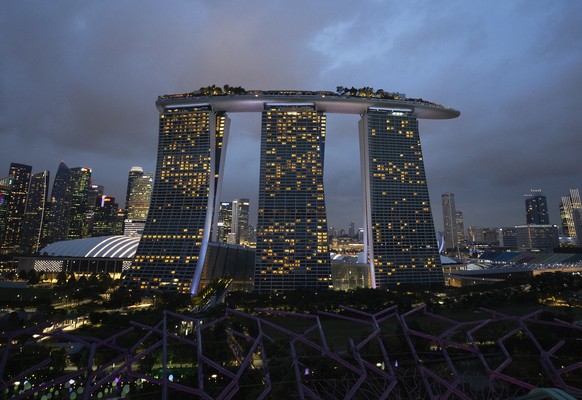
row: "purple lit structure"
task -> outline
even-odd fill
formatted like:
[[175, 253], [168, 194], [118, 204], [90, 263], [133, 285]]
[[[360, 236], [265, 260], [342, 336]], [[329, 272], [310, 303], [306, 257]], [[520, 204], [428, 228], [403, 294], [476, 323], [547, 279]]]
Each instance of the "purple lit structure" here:
[[[575, 352], [582, 337], [582, 327], [562, 321], [545, 319], [541, 310], [522, 316], [512, 316], [485, 309], [486, 319], [460, 322], [430, 312], [424, 305], [400, 314], [396, 305], [374, 314], [342, 306], [338, 313], [305, 314], [273, 310], [258, 309], [252, 314], [228, 308], [221, 317], [211, 320], [165, 311], [162, 320], [153, 327], [132, 321], [130, 327], [104, 339], [76, 335], [45, 325], [0, 335], [0, 394], [11, 399], [40, 398], [49, 391], [53, 398], [69, 398], [73, 390], [77, 399], [124, 397], [129, 393], [157, 393], [163, 400], [183, 393], [202, 399], [232, 399], [247, 396], [262, 399], [283, 393], [302, 399], [428, 398], [437, 399], [510, 398], [523, 395], [538, 387], [540, 382], [576, 396], [582, 395], [582, 362]], [[67, 369], [60, 375], [43, 378], [51, 368], [50, 356], [32, 366], [19, 371], [16, 364], [27, 346], [53, 346], [64, 341], [85, 350], [87, 360], [75, 370]], [[539, 366], [537, 377], [516, 375], [515, 359], [525, 354], [510, 354], [516, 344], [528, 346], [528, 364]], [[551, 337], [547, 335], [549, 328], [556, 334]], [[426, 329], [418, 329], [421, 319]]]

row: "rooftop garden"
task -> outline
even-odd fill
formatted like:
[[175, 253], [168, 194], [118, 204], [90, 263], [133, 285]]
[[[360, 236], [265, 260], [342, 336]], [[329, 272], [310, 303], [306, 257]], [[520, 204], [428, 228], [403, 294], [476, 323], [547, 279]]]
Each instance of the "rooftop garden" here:
[[397, 100], [415, 103], [420, 103], [432, 106], [448, 108], [436, 103], [427, 101], [421, 98], [407, 98], [405, 94], [397, 92], [389, 92], [382, 89], [375, 89], [371, 87], [360, 87], [362, 88], [337, 86], [336, 91], [313, 91], [291, 90], [247, 90], [240, 86], [231, 86], [227, 84], [221, 87], [213, 84], [188, 93], [163, 95], [158, 98], [163, 99], [174, 99], [196, 97], [221, 96], [243, 95], [270, 96], [317, 96], [369, 98], [376, 99]]

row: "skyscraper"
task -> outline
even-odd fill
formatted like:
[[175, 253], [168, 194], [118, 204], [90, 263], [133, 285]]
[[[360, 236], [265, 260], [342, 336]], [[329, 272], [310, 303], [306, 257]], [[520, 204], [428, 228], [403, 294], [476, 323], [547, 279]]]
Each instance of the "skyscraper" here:
[[564, 235], [572, 237], [577, 239], [577, 235], [581, 228], [577, 228], [575, 219], [576, 217], [576, 212], [582, 212], [582, 204], [580, 196], [578, 189], [570, 189], [570, 196], [563, 196], [561, 202], [560, 207], [560, 211], [562, 222], [562, 226]]
[[232, 230], [233, 205], [232, 202], [221, 202], [219, 208], [219, 212], [217, 226], [217, 241], [223, 243], [227, 243], [228, 235]]
[[125, 209], [129, 211], [130, 204], [131, 192], [134, 185], [134, 184], [139, 177], [143, 176], [143, 168], [139, 166], [133, 166], [130, 170], [128, 177], [128, 181], [126, 195], [126, 200]]
[[324, 150], [326, 130], [326, 117], [314, 105], [266, 104], [262, 114], [260, 174], [255, 279], [255, 290], [265, 292], [291, 290], [298, 288], [326, 289], [332, 286], [327, 230], [327, 224], [323, 184]]
[[249, 220], [250, 204], [250, 200], [246, 198], [242, 198], [236, 199], [232, 202], [232, 231], [235, 235], [235, 239], [237, 244], [244, 245], [248, 245], [249, 239]]
[[48, 222], [43, 239], [43, 246], [54, 242], [66, 240], [68, 232], [71, 211], [72, 197], [72, 184], [71, 171], [63, 161], [59, 165], [52, 188], [49, 209], [49, 217]]
[[1, 249], [3, 253], [17, 253], [21, 251], [20, 246], [21, 245], [24, 215], [30, 180], [32, 170], [32, 166], [16, 163], [11, 163], [9, 173], [9, 193], [6, 211], [6, 223], [3, 243]]
[[47, 217], [47, 207], [49, 203], [48, 193], [49, 185], [49, 171], [45, 171], [35, 174], [31, 177], [30, 182], [25, 212], [21, 245], [24, 253], [32, 254], [37, 253], [41, 246], [41, 239], [43, 230]]
[[570, 189], [570, 196], [563, 196], [560, 208], [564, 233], [569, 236], [575, 239], [578, 246], [582, 247], [582, 203], [578, 189]]
[[129, 196], [126, 202], [126, 218], [124, 232], [126, 235], [131, 234], [142, 234], [146, 221], [151, 199], [153, 178], [153, 174], [149, 173], [145, 174], [142, 171], [140, 176], [132, 177], [130, 172], [128, 187], [131, 186], [129, 192]]
[[360, 121], [360, 145], [365, 205], [365, 244], [371, 266], [372, 286], [377, 287], [403, 283], [443, 283], [443, 278], [432, 216], [417, 121], [412, 111], [377, 108], [369, 108]]
[[456, 210], [455, 226], [456, 230], [456, 248], [465, 247], [466, 240], [464, 232], [464, 219], [462, 211]]
[[220, 194], [223, 165], [222, 148], [226, 143], [229, 120], [224, 113], [214, 112], [209, 105], [164, 106], [159, 100], [157, 104], [160, 111], [158, 159], [150, 207], [145, 228], [132, 265], [124, 281], [125, 285], [136, 288], [185, 292], [197, 291], [212, 227], [219, 215], [215, 212]]
[[95, 236], [93, 233], [94, 218], [97, 207], [101, 207], [102, 197], [104, 193], [104, 187], [101, 185], [91, 184], [90, 188], [88, 192], [87, 203], [87, 209], [86, 218], [89, 232], [89, 236]]
[[442, 197], [443, 221], [444, 225], [445, 251], [456, 248], [457, 246], [457, 233], [456, 214], [455, 197], [454, 193], [443, 193]]
[[77, 167], [70, 170], [71, 202], [71, 207], [69, 217], [69, 224], [67, 232], [67, 240], [89, 237], [89, 225], [87, 219], [87, 205], [91, 182], [91, 174], [92, 172], [90, 168]]
[[526, 219], [526, 223], [528, 224], [549, 225], [549, 219], [546, 196], [543, 195], [541, 190], [534, 190], [532, 189], [530, 194], [525, 195]]
[[5, 231], [6, 227], [7, 213], [7, 201], [9, 196], [10, 184], [9, 185], [10, 180], [8, 176], [4, 178], [0, 179], [0, 248], [1, 248], [4, 238]]
[[127, 204], [127, 218], [133, 220], [145, 222], [150, 205], [153, 179], [153, 174], [144, 174], [134, 179]]
[[227, 112], [261, 112], [261, 150], [255, 286], [258, 291], [289, 290], [301, 287], [317, 289], [331, 287], [327, 224], [323, 184], [324, 150], [327, 112], [361, 115], [360, 137], [365, 216], [365, 246], [371, 267], [370, 281], [373, 287], [402, 283], [439, 283], [443, 281], [437, 249], [419, 137], [417, 118], [445, 119], [458, 117], [459, 111], [420, 99], [408, 99], [403, 94], [372, 90], [325, 92], [295, 91], [255, 91], [220, 89], [213, 86], [189, 93], [160, 96], [156, 104], [160, 112], [160, 136], [154, 188], [146, 226], [131, 269], [124, 281], [125, 285], [137, 288], [187, 291], [198, 289], [208, 242], [217, 238], [218, 206], [224, 159], [222, 152], [228, 133]]
[[575, 221], [575, 210], [579, 210], [582, 209], [582, 205], [580, 201], [579, 189], [570, 189], [570, 196], [562, 196], [562, 205], [561, 209], [563, 209], [562, 218], [562, 222], [564, 226], [564, 233], [571, 237], [576, 238], [577, 232]]
[[98, 199], [98, 203], [94, 210], [94, 214], [92, 228], [92, 236], [96, 237], [103, 236], [109, 236], [119, 234], [116, 229], [118, 205], [115, 201], [115, 198], [103, 195]]

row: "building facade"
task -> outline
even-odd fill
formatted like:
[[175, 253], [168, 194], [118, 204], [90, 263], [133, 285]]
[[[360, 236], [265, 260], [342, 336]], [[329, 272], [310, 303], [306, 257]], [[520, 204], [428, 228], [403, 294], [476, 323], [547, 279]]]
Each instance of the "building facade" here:
[[143, 168], [139, 166], [132, 166], [128, 175], [128, 181], [126, 193], [126, 199], [125, 210], [129, 210], [130, 205], [131, 193], [135, 183], [137, 179], [143, 176]]
[[465, 232], [464, 227], [464, 217], [462, 211], [457, 210], [456, 213], [455, 217], [456, 235], [456, 242], [457, 248], [466, 247], [466, 238], [464, 232]]
[[85, 238], [89, 237], [89, 225], [87, 220], [88, 202], [88, 198], [91, 187], [91, 176], [92, 170], [89, 168], [78, 167], [70, 169], [71, 201], [71, 206], [69, 220], [69, 225], [67, 231], [67, 239], [69, 240]]
[[94, 237], [108, 236], [120, 234], [122, 232], [117, 232], [117, 225], [118, 204], [113, 197], [102, 195], [98, 200], [98, 204], [95, 206], [94, 211], [91, 236]]
[[161, 290], [196, 293], [200, 281], [206, 249], [211, 238], [211, 227], [216, 224], [218, 213], [214, 213], [220, 197], [220, 187], [224, 161], [221, 155], [227, 139], [229, 120], [224, 113], [215, 113], [209, 105], [164, 106], [158, 102], [160, 113], [158, 155], [154, 186], [145, 228], [132, 265], [124, 281], [126, 286], [148, 290]]
[[10, 185], [10, 181], [9, 177], [5, 177], [0, 179], [0, 249], [3, 243], [6, 226], [7, 214], [7, 206], [8, 206], [7, 202], [9, 197]]
[[563, 196], [560, 205], [560, 211], [562, 222], [562, 227], [564, 235], [578, 240], [578, 233], [581, 229], [576, 225], [575, 220], [576, 213], [580, 213], [582, 210], [582, 204], [579, 192], [579, 189], [570, 189], [570, 196]]
[[219, 213], [217, 225], [217, 241], [220, 243], [228, 243], [228, 236], [232, 230], [233, 206], [233, 202], [221, 202], [219, 208]]
[[153, 179], [153, 174], [147, 173], [135, 178], [131, 188], [126, 210], [127, 212], [127, 219], [138, 221], [146, 221], [151, 198]]
[[326, 113], [361, 114], [360, 137], [365, 216], [364, 241], [370, 263], [370, 285], [374, 287], [403, 283], [441, 283], [443, 278], [438, 255], [418, 130], [418, 118], [444, 119], [458, 117], [458, 111], [420, 99], [409, 99], [398, 93], [363, 91], [358, 96], [345, 92], [273, 91], [220, 90], [214, 86], [190, 93], [160, 96], [156, 104], [161, 114], [157, 165], [150, 210], [135, 260], [124, 281], [129, 287], [158, 290], [197, 291], [209, 241], [218, 239], [217, 223], [219, 216], [218, 207], [229, 121], [225, 112], [261, 112], [261, 151], [256, 260], [254, 284], [258, 291], [292, 290], [303, 287], [316, 289], [332, 287], [323, 181]]
[[444, 236], [445, 242], [445, 251], [456, 248], [457, 246], [457, 233], [456, 214], [455, 197], [454, 193], [444, 193], [441, 197], [442, 206], [443, 214]]
[[131, 235], [142, 234], [144, 229], [151, 200], [152, 187], [153, 183], [153, 174], [140, 171], [140, 175], [133, 177], [132, 174], [137, 167], [133, 167], [129, 177], [128, 184], [129, 196], [126, 201], [126, 218], [124, 222], [124, 234]]
[[23, 232], [21, 244], [24, 254], [36, 254], [41, 247], [41, 241], [43, 229], [47, 219], [47, 206], [49, 203], [48, 193], [49, 187], [49, 180], [50, 176], [49, 171], [44, 171], [31, 176], [24, 218]]
[[387, 109], [370, 109], [362, 117], [360, 124], [360, 148], [362, 163], [362, 178], [364, 193], [365, 248], [371, 268], [371, 287], [384, 287], [392, 284], [411, 283], [443, 283], [443, 278], [431, 209], [419, 135], [417, 120], [411, 111]]
[[551, 251], [555, 248], [559, 247], [558, 227], [554, 225], [545, 225], [527, 224], [529, 225], [516, 226], [516, 238], [518, 250], [523, 251], [529, 251], [533, 250], [540, 251]]
[[249, 213], [250, 215], [250, 200], [246, 198], [242, 198], [232, 201], [232, 231], [235, 235], [236, 244], [241, 245], [248, 245], [250, 238]]
[[6, 219], [4, 237], [1, 249], [2, 253], [20, 253], [23, 229], [24, 215], [26, 207], [26, 203], [32, 170], [32, 166], [15, 163], [11, 163], [9, 171], [9, 194], [6, 205]]
[[543, 195], [541, 190], [531, 190], [531, 193], [525, 196], [526, 218], [526, 224], [531, 224], [546, 225], [550, 224], [547, 204], [547, 198]]
[[59, 165], [52, 188], [49, 209], [48, 222], [43, 235], [43, 246], [54, 242], [66, 240], [68, 234], [69, 222], [71, 213], [72, 195], [72, 174], [70, 169], [63, 161]]
[[262, 115], [260, 173], [255, 278], [255, 290], [260, 292], [283, 291], [299, 288], [327, 289], [332, 286], [323, 180], [324, 152], [326, 129], [326, 117], [312, 105], [266, 104]]

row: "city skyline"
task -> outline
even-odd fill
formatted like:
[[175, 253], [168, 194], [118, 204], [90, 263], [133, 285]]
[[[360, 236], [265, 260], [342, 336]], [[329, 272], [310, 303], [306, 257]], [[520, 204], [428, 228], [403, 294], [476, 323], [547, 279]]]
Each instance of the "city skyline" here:
[[[33, 165], [35, 174], [49, 169], [54, 180], [59, 160], [92, 168], [92, 179], [124, 205], [125, 175], [132, 165], [141, 165], [146, 171], [154, 170], [156, 142], [154, 100], [159, 93], [181, 92], [212, 84], [240, 85], [249, 88], [332, 88], [337, 85], [378, 87], [453, 105], [463, 113], [462, 118], [445, 125], [429, 121], [420, 121], [427, 177], [436, 230], [442, 230], [440, 195], [446, 192], [456, 193], [457, 207], [464, 212], [465, 226], [509, 226], [523, 223], [523, 194], [531, 188], [542, 188], [547, 197], [551, 223], [559, 221], [559, 199], [571, 189], [582, 186], [576, 154], [582, 143], [577, 133], [582, 121], [575, 107], [582, 102], [579, 71], [582, 60], [580, 19], [582, 4], [574, 1], [496, 4], [451, 1], [437, 4], [424, 0], [414, 7], [399, 3], [364, 2], [356, 7], [349, 1], [336, 1], [331, 8], [304, 2], [301, 6], [261, 2], [208, 4], [200, 2], [139, 6], [132, 2], [117, 5], [115, 14], [105, 5], [68, 3], [66, 7], [38, 2], [6, 5], [0, 18], [0, 49], [5, 56], [0, 62], [0, 171], [7, 171], [11, 162]], [[353, 218], [359, 227], [362, 205], [355, 116], [334, 117], [328, 120], [326, 196], [329, 225], [347, 227]], [[256, 194], [243, 190], [257, 185], [259, 172], [257, 146], [260, 135], [256, 116], [234, 115], [240, 134], [231, 142], [233, 151], [225, 168], [224, 201], [247, 196], [257, 206]], [[301, 27], [287, 21], [302, 20]]]
[[[562, 229], [564, 216], [563, 215], [563, 205], [566, 194], [567, 198], [567, 192], [572, 193], [573, 191], [577, 192], [579, 188], [570, 187], [560, 196], [557, 210], [547, 209], [547, 201], [546, 196], [542, 194], [541, 196], [544, 200], [544, 214], [547, 222], [548, 215], [555, 214], [555, 222], [554, 220], [549, 224], [558, 226], [562, 235], [567, 236], [571, 236], [567, 228]], [[135, 172], [134, 169], [140, 169], [140, 177], [143, 178], [143, 183], [137, 183], [141, 185], [139, 190], [144, 190], [147, 184], [150, 191], [154, 175], [153, 173], [143, 173], [143, 168], [138, 166], [133, 166], [129, 171], [128, 191], [132, 181], [131, 178]], [[471, 227], [480, 228], [500, 228], [513, 227], [524, 224], [522, 220], [521, 222], [494, 225], [490, 224], [478, 224], [468, 225], [466, 229], [457, 230], [459, 231], [461, 236], [465, 233], [467, 229]], [[251, 212], [247, 209], [251, 208], [249, 199], [243, 198], [236, 198], [229, 202], [224, 198], [219, 200], [220, 203], [230, 203], [231, 205], [237, 201], [245, 201], [248, 215], [246, 223], [253, 227], [257, 220], [257, 216], [255, 211], [254, 218], [250, 216]], [[329, 231], [335, 230], [339, 231], [343, 231], [348, 234], [349, 229], [355, 228], [362, 229], [362, 226], [357, 227], [353, 219], [357, 219], [361, 216], [359, 214], [354, 218], [346, 225], [328, 224]], [[34, 167], [31, 171], [38, 179], [42, 175], [46, 185], [51, 188], [53, 187], [56, 178], [49, 179], [50, 174], [50, 170], [37, 171]], [[447, 226], [447, 222], [444, 216], [445, 215], [444, 208], [442, 215], [444, 220], [440, 229], [435, 228], [435, 233], [438, 237], [440, 233], [446, 238]], [[110, 193], [104, 190], [104, 186], [95, 184], [92, 179], [90, 181], [93, 188], [99, 188], [100, 196], [112, 197], [104, 194], [105, 192]], [[461, 210], [456, 210], [457, 225], [464, 226], [463, 221], [463, 214]], [[529, 224], [528, 207], [527, 198], [534, 196], [531, 194], [525, 194], [526, 203], [525, 222]], [[122, 204], [118, 204], [119, 209], [131, 214], [131, 205], [128, 209], [128, 198], [126, 197], [125, 203], [125, 208], [121, 208]], [[149, 202], [145, 203], [143, 199], [142, 199], [139, 207], [148, 209]], [[454, 197], [454, 193], [442, 193], [443, 200], [441, 205], [444, 207], [444, 197], [450, 195]], [[10, 170], [3, 179], [0, 182], [8, 181], [10, 177]], [[8, 193], [8, 186], [4, 189], [0, 190], [0, 194], [4, 192]], [[86, 169], [90, 170], [90, 168], [76, 167], [78, 168], [72, 168], [76, 170]], [[534, 190], [532, 188], [531, 192], [542, 192], [541, 188]], [[433, 218], [435, 227], [438, 227], [439, 222]], [[33, 175], [30, 176], [30, 184], [33, 185]], [[142, 210], [140, 215], [143, 217], [147, 215]], [[11, 164], [24, 165], [17, 162], [12, 162]], [[60, 163], [59, 169], [63, 167], [63, 162]], [[512, 216], [516, 219], [520, 219], [522, 217]], [[349, 236], [354, 236], [356, 232], [354, 230], [354, 234], [349, 234]], [[129, 215], [128, 218], [131, 219], [133, 215]], [[254, 203], [252, 206], [257, 207]]]

